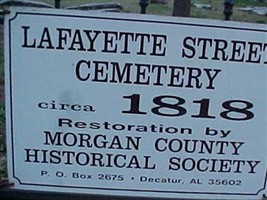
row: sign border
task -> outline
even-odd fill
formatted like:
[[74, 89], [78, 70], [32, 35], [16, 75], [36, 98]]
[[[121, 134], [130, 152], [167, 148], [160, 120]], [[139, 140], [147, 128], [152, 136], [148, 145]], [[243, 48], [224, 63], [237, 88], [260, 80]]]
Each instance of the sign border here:
[[[10, 96], [5, 99], [10, 98], [9, 109], [10, 119], [6, 118], [6, 120], [10, 120], [11, 144], [12, 162], [12, 177], [18, 181], [20, 185], [37, 186], [51, 187], [64, 188], [70, 188], [81, 189], [113, 191], [132, 192], [158, 193], [180, 194], [192, 194], [192, 191], [182, 191], [154, 190], [144, 189], [146, 190], [138, 189], [109, 188], [91, 187], [82, 186], [62, 185], [45, 184], [29, 183], [23, 182], [17, 177], [16, 177], [14, 148], [15, 148], [14, 140], [15, 136], [14, 132], [13, 115], [13, 102], [12, 69], [12, 51], [11, 47], [12, 41], [11, 34], [9, 34], [8, 39], [9, 39], [8, 48], [8, 63], [9, 77], [5, 77], [9, 79], [6, 83], [10, 85], [5, 87], [9, 89]], [[38, 13], [33, 10], [33, 12], [25, 11], [16, 11], [15, 15], [11, 18], [5, 21], [6, 24], [8, 21], [8, 32], [11, 33], [12, 31], [12, 21], [16, 19], [20, 15], [40, 16], [55, 17], [77, 18], [90, 19], [96, 19], [116, 21], [124, 21], [142, 23], [168, 24], [171, 25], [182, 26], [205, 27], [219, 29], [242, 30], [255, 32], [262, 32], [267, 33], [267, 30], [260, 29], [254, 28], [249, 28], [229, 26], [225, 26], [212, 24], [194, 23], [187, 22], [167, 21], [162, 19], [158, 21], [154, 20], [156, 19], [125, 18], [106, 16], [99, 16], [76, 14], [69, 14], [61, 13], [63, 14], [49, 13]], [[254, 193], [230, 193], [224, 192], [220, 193], [216, 192], [193, 192], [194, 194], [211, 195], [234, 195], [255, 196], [266, 189], [267, 179], [267, 169], [266, 169], [263, 187]], [[88, 194], [87, 192], [83, 194]]]

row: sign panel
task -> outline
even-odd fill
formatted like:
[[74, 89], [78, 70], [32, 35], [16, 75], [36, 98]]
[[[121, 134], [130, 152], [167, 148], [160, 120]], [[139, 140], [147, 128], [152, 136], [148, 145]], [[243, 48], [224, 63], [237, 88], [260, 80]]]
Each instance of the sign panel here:
[[16, 189], [45, 190], [49, 191], [132, 196], [174, 198], [236, 199], [261, 199], [266, 189], [266, 82], [267, 48], [266, 25], [257, 25], [203, 20], [153, 16], [82, 12], [59, 10], [13, 8], [5, 20], [6, 74], [6, 99], [9, 178]]

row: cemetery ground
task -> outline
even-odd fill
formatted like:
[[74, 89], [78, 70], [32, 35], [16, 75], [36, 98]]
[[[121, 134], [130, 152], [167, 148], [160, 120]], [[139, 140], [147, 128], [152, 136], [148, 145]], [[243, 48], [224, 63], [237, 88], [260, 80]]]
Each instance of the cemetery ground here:
[[[5, 130], [5, 123], [4, 118], [5, 114], [4, 97], [4, 61], [3, 38], [3, 25], [0, 25], [0, 185], [7, 180], [6, 161]], [[214, 19], [221, 20], [224, 18], [223, 11], [223, 0], [192, 0], [191, 17], [197, 18]], [[267, 7], [267, 3], [261, 3], [257, 1], [253, 0], [236, 0], [234, 8], [234, 13], [231, 18], [231, 20], [236, 21], [248, 22], [253, 23], [262, 23], [267, 24], [267, 16], [260, 16], [256, 14], [251, 12], [247, 12], [239, 10], [238, 7], [256, 6]], [[79, 0], [75, 1], [71, 0], [65, 0], [61, 2], [61, 7], [64, 7], [89, 3], [117, 2], [121, 4], [123, 8], [122, 12], [131, 13], [140, 13], [140, 8], [137, 0], [133, 1], [134, 0], [116, 0], [112, 1], [108, 0]], [[147, 9], [147, 14], [166, 15], [171, 15], [172, 13], [173, 0], [167, 0], [167, 4], [150, 4]], [[197, 8], [192, 4], [199, 3], [207, 4], [211, 5], [211, 9], [203, 9]], [[54, 6], [54, 0], [43, 0], [41, 1]]]
[[[224, 0], [191, 0], [192, 7], [191, 8], [191, 17], [195, 18], [216, 19], [220, 20], [224, 18], [223, 11], [223, 4]], [[257, 23], [267, 23], [267, 16], [261, 16], [254, 14], [256, 13], [242, 11], [237, 8], [250, 6], [251, 7], [267, 7], [267, 2], [259, 2], [259, 0], [235, 0], [234, 13], [231, 18], [231, 20], [236, 21], [248, 22]], [[123, 12], [130, 13], [140, 13], [140, 8], [138, 4], [139, 0], [74, 0], [76, 1], [70, 0], [61, 0], [61, 7], [73, 6], [75, 1], [75, 5], [78, 5], [90, 3], [112, 3], [116, 2], [121, 4], [123, 8]], [[169, 16], [172, 15], [173, 5], [173, 0], [166, 0], [167, 3], [162, 5], [162, 4], [151, 3], [147, 8], [147, 14], [165, 15]], [[200, 9], [193, 5], [197, 3], [198, 4], [206, 4], [211, 6], [211, 9]], [[54, 6], [54, 0], [43, 0], [41, 1]]]

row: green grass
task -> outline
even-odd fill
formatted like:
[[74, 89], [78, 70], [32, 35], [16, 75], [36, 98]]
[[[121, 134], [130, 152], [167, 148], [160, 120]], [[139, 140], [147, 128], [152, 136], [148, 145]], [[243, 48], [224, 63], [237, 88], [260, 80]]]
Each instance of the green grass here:
[[[1, 177], [7, 177], [6, 163], [5, 165], [4, 162], [4, 158], [0, 156], [0, 184], [1, 182]], [[0, 134], [0, 155], [3, 154], [5, 154], [6, 150], [5, 139], [4, 134]], [[5, 120], [5, 114], [4, 110], [3, 105], [1, 105], [0, 112], [0, 126], [2, 127], [6, 126], [3, 124], [5, 123], [4, 118]]]
[[235, 0], [235, 5], [238, 6], [247, 6], [249, 4], [255, 6], [266, 6], [267, 3], [260, 3], [259, 1], [253, 0]]
[[[2, 156], [6, 153], [5, 136], [5, 111], [4, 100], [2, 99], [0, 99], [0, 184], [3, 178], [3, 181], [7, 176], [7, 168], [5, 158]], [[3, 86], [4, 84], [4, 59], [3, 40], [3, 28], [1, 25], [0, 30], [0, 86]], [[0, 97], [2, 98], [5, 96], [2, 94], [0, 94]], [[2, 89], [0, 92], [3, 93]]]

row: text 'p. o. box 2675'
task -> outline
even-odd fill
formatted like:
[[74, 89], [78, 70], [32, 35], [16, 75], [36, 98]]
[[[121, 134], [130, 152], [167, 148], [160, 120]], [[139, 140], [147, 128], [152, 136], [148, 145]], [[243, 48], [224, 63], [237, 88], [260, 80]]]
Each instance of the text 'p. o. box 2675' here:
[[12, 8], [5, 21], [5, 57], [8, 166], [10, 179], [16, 189], [43, 190], [57, 192], [70, 192], [94, 194], [173, 198], [238, 199], [261, 199], [266, 191], [266, 163], [267, 53], [267, 25], [257, 25], [203, 20], [153, 16], [82, 12], [73, 11], [25, 8]]

